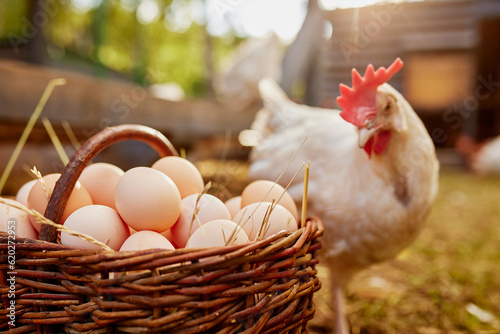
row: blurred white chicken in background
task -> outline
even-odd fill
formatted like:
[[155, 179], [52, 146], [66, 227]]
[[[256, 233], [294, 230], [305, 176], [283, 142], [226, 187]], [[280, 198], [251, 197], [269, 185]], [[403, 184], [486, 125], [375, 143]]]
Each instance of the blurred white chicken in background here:
[[[318, 216], [325, 225], [325, 234], [322, 240], [323, 248], [322, 263], [330, 269], [330, 280], [332, 288], [332, 306], [336, 312], [335, 333], [348, 333], [348, 327], [344, 314], [342, 287], [353, 274], [372, 264], [394, 257], [416, 238], [430, 210], [438, 188], [438, 164], [433, 143], [421, 120], [400, 93], [386, 83], [404, 65], [399, 58], [387, 69], [379, 68], [376, 72], [370, 64], [363, 77], [354, 69], [352, 73], [353, 88], [340, 85], [341, 96], [336, 99], [343, 111], [310, 107], [293, 103], [273, 80], [263, 80], [259, 87], [265, 106], [258, 113], [252, 128], [260, 133], [261, 141], [253, 150], [251, 156], [250, 176], [254, 179], [277, 180], [292, 157], [297, 152], [295, 159], [278, 182], [286, 186], [303, 163], [311, 161], [308, 198], [308, 215]], [[292, 181], [289, 191], [297, 202], [301, 202], [303, 190], [303, 177], [299, 176]]]
[[254, 103], [260, 103], [260, 97], [258, 87], [259, 81], [265, 77], [269, 76], [275, 80], [279, 80], [281, 76], [281, 64], [284, 52], [281, 42], [276, 34], [272, 34], [266, 38], [258, 38], [250, 39], [242, 44], [238, 49], [236, 53], [227, 63], [215, 80], [215, 88], [220, 97], [222, 102], [229, 106], [231, 110], [237, 112], [245, 109], [250, 105]]
[[464, 157], [467, 167], [474, 173], [481, 176], [490, 175], [500, 175], [500, 136], [478, 143], [472, 137], [465, 134], [462, 134], [455, 143], [455, 146], [458, 152]]

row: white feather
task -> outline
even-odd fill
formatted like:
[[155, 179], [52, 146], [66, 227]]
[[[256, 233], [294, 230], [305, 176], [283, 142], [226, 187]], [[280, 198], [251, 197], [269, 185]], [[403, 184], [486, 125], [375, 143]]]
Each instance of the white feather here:
[[496, 138], [486, 143], [476, 154], [473, 161], [472, 165], [472, 169], [477, 173], [481, 175], [500, 175], [500, 137], [496, 137]]

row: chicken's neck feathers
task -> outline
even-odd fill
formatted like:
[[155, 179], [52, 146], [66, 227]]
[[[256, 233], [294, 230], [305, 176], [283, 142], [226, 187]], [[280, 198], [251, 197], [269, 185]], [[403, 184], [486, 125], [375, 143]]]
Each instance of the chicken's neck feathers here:
[[437, 191], [437, 185], [438, 163], [433, 143], [423, 123], [406, 101], [401, 98], [400, 110], [404, 115], [406, 124], [403, 131], [392, 131], [390, 144], [385, 152], [378, 156], [374, 156], [370, 161], [370, 165], [376, 173], [386, 180], [387, 184], [393, 187], [395, 196], [402, 205], [406, 206], [412, 217], [416, 217], [415, 221], [424, 219], [419, 216], [427, 214], [426, 210], [422, 210], [423, 207], [428, 209], [433, 201]]

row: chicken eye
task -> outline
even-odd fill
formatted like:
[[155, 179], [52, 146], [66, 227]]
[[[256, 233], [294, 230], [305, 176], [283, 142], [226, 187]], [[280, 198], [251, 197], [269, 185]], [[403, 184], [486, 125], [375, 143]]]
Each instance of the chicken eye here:
[[387, 99], [389, 100], [387, 101], [384, 108], [383, 109], [383, 114], [387, 116], [389, 116], [392, 112], [393, 105], [393, 101], [391, 99]]

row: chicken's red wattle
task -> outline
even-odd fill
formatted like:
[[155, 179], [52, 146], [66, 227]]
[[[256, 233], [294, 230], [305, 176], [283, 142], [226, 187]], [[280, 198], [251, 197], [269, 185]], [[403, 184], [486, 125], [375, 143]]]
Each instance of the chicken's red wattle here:
[[371, 159], [372, 153], [374, 153], [377, 155], [380, 155], [386, 148], [389, 142], [391, 136], [391, 132], [386, 130], [387, 131], [382, 131], [369, 140], [365, 145], [364, 148], [365, 151]]

